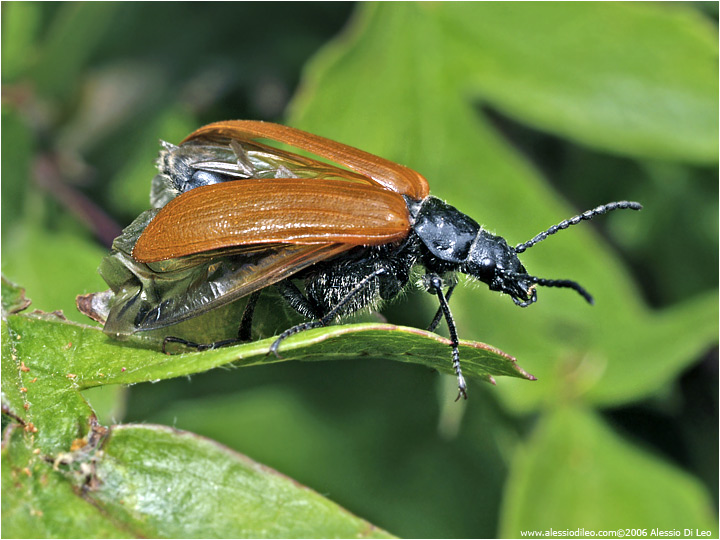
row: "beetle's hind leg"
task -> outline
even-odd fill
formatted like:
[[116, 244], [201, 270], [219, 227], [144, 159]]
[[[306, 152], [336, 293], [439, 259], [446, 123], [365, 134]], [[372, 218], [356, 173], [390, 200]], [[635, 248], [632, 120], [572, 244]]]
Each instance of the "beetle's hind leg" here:
[[239, 342], [246, 342], [251, 341], [251, 332], [254, 312], [260, 295], [260, 291], [256, 291], [251, 294], [245, 307], [243, 313], [238, 331], [237, 340]]
[[163, 353], [170, 354], [166, 349], [167, 343], [178, 343], [187, 347], [196, 349], [199, 352], [220, 348], [238, 343], [242, 340], [235, 338], [217, 341], [211, 343], [201, 344], [181, 338], [172, 336], [168, 336], [164, 338], [162, 348]]
[[251, 341], [251, 334], [253, 317], [256, 305], [260, 295], [260, 291], [255, 291], [249, 297], [243, 313], [238, 331], [237, 337], [204, 344], [198, 343], [181, 338], [172, 336], [168, 336], [164, 338], [162, 346], [163, 353], [168, 354], [166, 347], [168, 343], [178, 343], [187, 347], [196, 349], [198, 352], [215, 349], [240, 343]]
[[[304, 331], [329, 325], [338, 316], [343, 313], [343, 308], [350, 304], [356, 296], [363, 293], [365, 289], [372, 285], [376, 278], [387, 273], [386, 269], [381, 267], [376, 269], [362, 279], [331, 309], [324, 315], [314, 320], [299, 324], [288, 329], [281, 333], [271, 346], [268, 354], [273, 354], [279, 358], [278, 349], [282, 341], [293, 335]], [[298, 296], [291, 299], [286, 296], [287, 289], [282, 293], [291, 305], [302, 314], [304, 314], [297, 306]], [[304, 297], [296, 287], [291, 284], [298, 294], [306, 303], [307, 309], [313, 309], [312, 305], [308, 299]]]
[[294, 283], [289, 278], [275, 284], [275, 287], [287, 303], [291, 307], [301, 315], [306, 318], [311, 319], [320, 319], [321, 315], [320, 311], [316, 305], [306, 296], [302, 293]]

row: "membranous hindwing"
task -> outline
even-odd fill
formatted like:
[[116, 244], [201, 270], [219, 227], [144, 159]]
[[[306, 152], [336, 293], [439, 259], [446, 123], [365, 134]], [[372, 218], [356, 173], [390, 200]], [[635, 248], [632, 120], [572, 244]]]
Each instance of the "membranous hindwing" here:
[[[138, 261], [131, 255], [138, 238], [160, 209], [143, 212], [113, 243], [113, 251], [101, 261], [99, 272], [114, 294], [95, 297], [95, 302], [102, 302], [92, 311], [105, 313], [104, 332], [121, 339], [140, 332], [147, 339], [161, 341], [167, 334], [166, 328], [172, 326], [172, 335], [212, 341], [235, 338], [248, 294], [285, 279], [320, 260], [330, 257], [345, 250], [342, 245], [263, 245], [206, 252], [154, 262], [144, 263]], [[299, 316], [290, 309], [276, 309], [279, 303], [276, 290], [269, 288], [263, 293], [262, 300], [255, 309], [258, 323], [253, 327], [253, 337], [265, 337], [275, 334], [299, 320]]]
[[185, 142], [178, 146], [161, 140], [162, 148], [157, 161], [159, 173], [152, 179], [150, 199], [153, 208], [161, 208], [178, 195], [198, 187], [224, 182], [252, 178], [258, 179], [269, 178], [315, 178], [338, 179], [369, 183], [366, 177], [313, 159], [262, 144], [256, 141], [240, 140], [224, 137], [200, 137]]
[[[204, 253], [149, 263], [137, 262], [130, 253], [138, 237], [158, 210], [149, 210], [140, 215], [113, 243], [113, 251], [101, 261], [99, 272], [112, 291], [112, 295], [95, 295], [93, 311], [103, 313], [105, 333], [120, 339], [136, 334], [153, 341], [161, 341], [167, 334], [167, 327], [172, 327], [173, 335], [213, 341], [235, 337], [249, 291], [263, 287], [267, 280], [278, 281], [284, 279], [289, 260], [298, 267], [311, 266], [322, 247], [294, 246], [281, 246], [246, 249], [236, 253], [231, 250]], [[281, 304], [274, 289], [267, 289], [256, 309], [258, 315], [252, 337], [265, 337], [275, 334], [299, 320], [299, 316], [290, 309], [276, 309]]]

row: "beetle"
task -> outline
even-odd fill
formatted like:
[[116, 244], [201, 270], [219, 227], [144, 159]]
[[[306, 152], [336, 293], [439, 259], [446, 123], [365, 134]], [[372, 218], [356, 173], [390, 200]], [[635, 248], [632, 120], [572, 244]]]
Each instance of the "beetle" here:
[[[638, 202], [622, 201], [601, 205], [551, 227], [530, 240], [513, 247], [452, 206], [430, 194], [427, 180], [414, 170], [341, 143], [286, 126], [266, 122], [237, 120], [211, 123], [190, 134], [177, 146], [165, 142], [158, 161], [159, 173], [153, 180], [150, 199], [154, 208], [138, 217], [113, 244], [113, 253], [102, 262], [100, 271], [115, 295], [108, 301], [105, 331], [116, 336], [161, 329], [247, 297], [237, 335], [207, 344], [167, 335], [162, 346], [173, 341], [201, 351], [249, 340], [255, 306], [262, 291], [272, 287], [306, 321], [279, 334], [268, 352], [277, 355], [281, 342], [297, 332], [330, 324], [334, 320], [396, 297], [409, 283], [413, 267], [423, 268], [422, 286], [439, 300], [439, 309], [429, 328], [433, 330], [444, 317], [450, 333], [452, 365], [458, 381], [458, 398], [467, 398], [467, 386], [461, 370], [458, 335], [448, 301], [461, 273], [486, 283], [490, 290], [506, 294], [521, 308], [537, 302], [537, 286], [573, 289], [591, 304], [592, 296], [575, 281], [538, 278], [527, 272], [517, 255], [552, 235], [580, 222], [617, 209], [642, 209]], [[330, 164], [264, 144], [262, 139], [282, 143], [336, 163]]]

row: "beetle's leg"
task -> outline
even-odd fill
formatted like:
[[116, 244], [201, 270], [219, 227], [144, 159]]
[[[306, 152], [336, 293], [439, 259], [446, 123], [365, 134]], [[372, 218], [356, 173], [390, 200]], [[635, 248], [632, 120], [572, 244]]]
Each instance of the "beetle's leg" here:
[[238, 343], [240, 340], [236, 338], [227, 339], [205, 344], [201, 344], [181, 338], [172, 336], [168, 336], [164, 338], [162, 348], [163, 353], [169, 354], [166, 349], [167, 343], [178, 343], [188, 347], [196, 349], [199, 352], [220, 348]]
[[256, 291], [249, 296], [245, 307], [239, 328], [237, 338], [227, 339], [205, 344], [201, 344], [181, 338], [172, 336], [168, 336], [164, 338], [162, 348], [163, 353], [168, 354], [166, 349], [167, 343], [178, 343], [191, 348], [201, 351], [216, 349], [242, 342], [246, 342], [251, 340], [252, 321], [255, 308], [261, 291]]
[[[428, 328], [428, 332], [433, 332], [437, 327], [442, 320], [443, 312], [442, 307], [439, 307], [431, 323]], [[445, 293], [445, 298], [448, 303], [457, 284], [458, 283], [451, 285], [448, 289], [446, 295]]]
[[179, 343], [186, 346], [193, 348], [198, 348], [200, 345], [194, 342], [189, 341], [184, 339], [172, 336], [168, 336], [164, 338], [162, 346], [162, 352], [165, 354], [170, 354], [166, 349], [167, 343]]
[[291, 280], [287, 279], [275, 284], [276, 288], [289, 305], [302, 316], [309, 319], [319, 319], [321, 315], [316, 307], [309, 298], [305, 296]]
[[251, 341], [252, 322], [255, 308], [260, 295], [260, 291], [254, 291], [249, 297], [242, 316], [238, 332], [237, 341], [244, 342]]
[[329, 311], [323, 316], [317, 319], [296, 325], [281, 333], [272, 345], [268, 354], [272, 353], [279, 358], [278, 349], [282, 341], [295, 334], [310, 329], [326, 326], [332, 322], [338, 315], [346, 304], [351, 301], [353, 297], [360, 293], [377, 277], [388, 272], [385, 268], [378, 268], [366, 276], [356, 284], [354, 288], [348, 293]]
[[435, 274], [425, 275], [424, 279], [430, 289], [434, 291], [438, 298], [442, 312], [445, 318], [447, 323], [451, 341], [453, 367], [457, 376], [459, 392], [456, 401], [462, 397], [467, 400], [466, 383], [461, 371], [459, 355], [459, 342], [455, 324], [445, 296], [442, 290], [442, 279]]
[[376, 278], [387, 273], [385, 268], [382, 267], [375, 270], [359, 281], [355, 287], [343, 298], [326, 314], [319, 321], [325, 326], [334, 320], [337, 315], [341, 312], [342, 308], [352, 300], [352, 298], [361, 292]]

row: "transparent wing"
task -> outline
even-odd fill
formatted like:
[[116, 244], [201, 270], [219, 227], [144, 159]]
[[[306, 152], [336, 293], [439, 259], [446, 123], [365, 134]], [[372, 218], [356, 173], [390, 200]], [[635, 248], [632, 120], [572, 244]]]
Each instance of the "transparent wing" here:
[[232, 302], [287, 278], [316, 263], [335, 256], [354, 247], [350, 245], [334, 244], [296, 245], [247, 246], [222, 254], [205, 254], [148, 264], [139, 263], [126, 253], [117, 251], [103, 261], [100, 271], [115, 293], [104, 328], [105, 332], [114, 335], [125, 335], [163, 328], [203, 314]]

